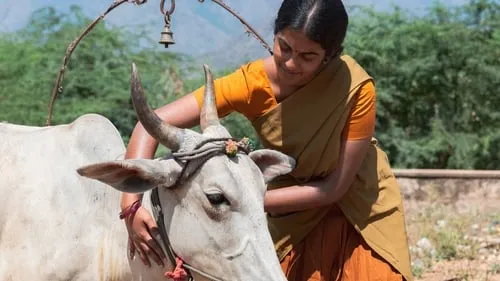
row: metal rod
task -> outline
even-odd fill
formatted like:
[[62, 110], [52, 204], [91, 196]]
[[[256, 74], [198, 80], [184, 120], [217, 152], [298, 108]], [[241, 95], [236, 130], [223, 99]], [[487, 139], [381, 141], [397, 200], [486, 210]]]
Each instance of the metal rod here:
[[[143, 4], [147, 1], [141, 0], [115, 0], [102, 15], [97, 18], [88, 26], [82, 32], [75, 40], [70, 43], [63, 58], [63, 62], [56, 79], [56, 82], [51, 95], [48, 108], [48, 113], [46, 121], [47, 126], [51, 126], [54, 104], [58, 94], [62, 93], [63, 89], [61, 85], [69, 60], [73, 52], [84, 37], [109, 13], [117, 7], [126, 2], [133, 2], [139, 5]], [[247, 33], [254, 35], [255, 37], [270, 54], [273, 54], [271, 47], [266, 43], [262, 36], [259, 35], [256, 30], [251, 27], [246, 20], [245, 20], [221, 0], [211, 0], [226, 10], [238, 19], [243, 24], [247, 31]], [[165, 15], [165, 19], [170, 18], [175, 9], [175, 0], [171, 0], [171, 6], [168, 12], [164, 10], [164, 4], [165, 0], [160, 0], [160, 6], [161, 12]], [[205, 0], [197, 0], [202, 4]]]
[[[62, 79], [63, 81], [65, 70], [66, 72], [68, 62], [73, 52], [76, 48], [80, 42], [100, 21], [109, 13], [117, 7], [130, 0], [115, 0], [108, 8], [106, 11], [93, 21], [90, 25], [86, 27], [80, 35], [73, 41], [69, 45], [67, 49], [63, 58], [63, 62], [58, 74], [55, 85], [53, 89], [49, 103], [48, 109], [48, 113], [46, 121], [46, 125], [50, 127], [53, 112], [53, 108], [57, 95], [62, 92], [63, 88], [61, 85]], [[134, 2], [140, 4], [145, 2], [139, 1]]]

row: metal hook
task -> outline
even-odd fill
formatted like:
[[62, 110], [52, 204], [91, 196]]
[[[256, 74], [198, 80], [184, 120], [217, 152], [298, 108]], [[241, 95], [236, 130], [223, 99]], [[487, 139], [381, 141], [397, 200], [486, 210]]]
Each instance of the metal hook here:
[[161, 0], [160, 3], [160, 10], [163, 15], [170, 17], [170, 15], [172, 15], [175, 9], [175, 0], [171, 0], [171, 3], [170, 10], [167, 12], [164, 7], [165, 5], [165, 0]]

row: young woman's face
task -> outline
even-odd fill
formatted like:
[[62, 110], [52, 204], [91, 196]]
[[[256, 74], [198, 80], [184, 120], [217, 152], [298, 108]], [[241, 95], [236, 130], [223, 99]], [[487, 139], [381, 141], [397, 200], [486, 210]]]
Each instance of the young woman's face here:
[[290, 28], [286, 28], [275, 35], [273, 53], [274, 51], [274, 58], [277, 68], [279, 78], [282, 83], [292, 86], [302, 86], [312, 79], [322, 65], [325, 57], [325, 50], [317, 43], [309, 39], [303, 32], [294, 30]]

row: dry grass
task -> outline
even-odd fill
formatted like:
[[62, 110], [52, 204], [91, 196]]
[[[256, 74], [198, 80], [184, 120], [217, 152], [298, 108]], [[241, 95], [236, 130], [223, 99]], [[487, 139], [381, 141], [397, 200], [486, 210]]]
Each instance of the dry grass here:
[[410, 201], [405, 202], [407, 225], [414, 276], [416, 280], [427, 281], [462, 280], [487, 281], [500, 280], [500, 203], [497, 199], [490, 202], [471, 200], [463, 200], [452, 202], [440, 200], [438, 194], [431, 195], [425, 202]]

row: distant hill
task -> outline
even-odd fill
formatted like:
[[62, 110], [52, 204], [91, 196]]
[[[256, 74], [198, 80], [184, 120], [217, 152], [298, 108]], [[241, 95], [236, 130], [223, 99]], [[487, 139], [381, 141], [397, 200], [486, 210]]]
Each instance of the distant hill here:
[[[267, 51], [253, 38], [246, 35], [243, 25], [233, 16], [210, 0], [206, 0], [202, 3], [196, 0], [177, 0], [172, 22], [172, 28], [176, 44], [169, 47], [168, 51], [185, 53], [205, 61], [212, 61], [215, 67], [238, 64], [246, 58], [254, 58], [255, 56], [266, 55]], [[95, 18], [109, 6], [112, 0], [89, 0], [85, 1], [77, 0], [1, 0], [0, 5], [0, 32], [15, 31], [26, 24], [31, 12], [42, 7], [51, 6], [63, 11], [67, 11], [71, 5], [80, 5], [88, 17]], [[149, 36], [157, 42], [164, 24], [159, 8], [159, 1], [149, 0], [146, 4], [139, 6], [126, 3], [111, 12], [105, 19], [105, 23], [133, 29], [136, 25], [145, 25], [150, 31]], [[235, 0], [224, 1], [247, 20], [271, 45], [272, 35], [272, 22], [281, 2], [277, 0], [253, 0], [249, 1]], [[166, 5], [170, 5], [170, 1], [166, 0]], [[164, 48], [159, 43], [157, 48]]]
[[[243, 26], [238, 20], [216, 4], [209, 0], [204, 0], [203, 4], [197, 0], [177, 0], [175, 12], [173, 16], [172, 28], [176, 44], [170, 47], [168, 51], [186, 53], [204, 62], [210, 63], [214, 68], [233, 67], [248, 60], [268, 55], [267, 51], [262, 47], [256, 39], [247, 35]], [[109, 6], [113, 0], [0, 0], [0, 32], [14, 31], [26, 24], [30, 13], [39, 8], [46, 6], [52, 6], [64, 11], [72, 5], [79, 5], [89, 17], [95, 18]], [[149, 0], [146, 4], [139, 6], [126, 3], [109, 14], [105, 19], [106, 23], [132, 29], [139, 24], [147, 26], [151, 38], [158, 42], [164, 22], [159, 10], [159, 0]], [[272, 38], [273, 20], [282, 1], [278, 0], [226, 0], [225, 2], [242, 16], [272, 45]], [[378, 9], [387, 9], [391, 6], [392, 0], [347, 0], [345, 5], [371, 5]], [[399, 1], [398, 6], [415, 11], [422, 10], [430, 5], [431, 0], [417, 2], [413, 1]], [[449, 5], [458, 4], [466, 0], [450, 0], [441, 2]], [[166, 0], [166, 5], [170, 5], [170, 1]], [[164, 48], [159, 43], [157, 48]]]

